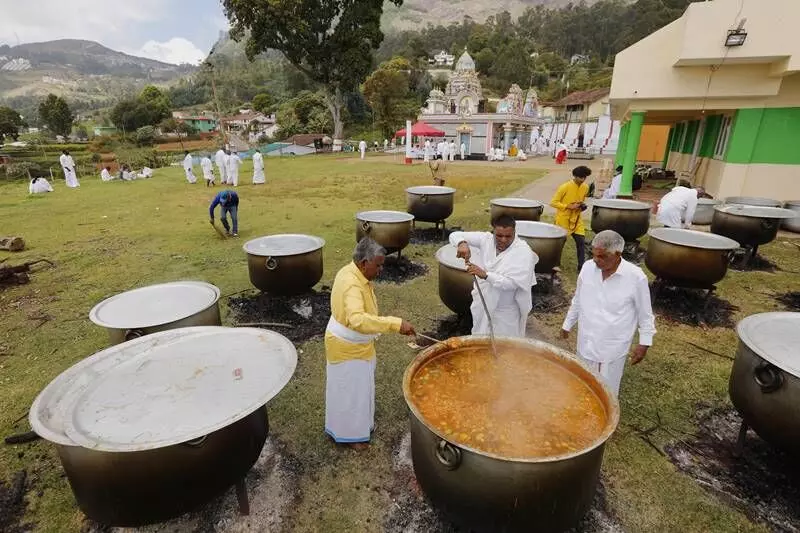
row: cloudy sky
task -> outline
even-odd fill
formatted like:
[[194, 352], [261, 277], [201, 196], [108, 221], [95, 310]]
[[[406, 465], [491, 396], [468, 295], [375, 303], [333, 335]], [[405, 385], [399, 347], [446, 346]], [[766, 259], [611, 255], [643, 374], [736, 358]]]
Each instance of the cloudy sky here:
[[205, 57], [218, 36], [219, 31], [227, 28], [227, 23], [219, 0], [0, 0], [0, 44], [12, 45], [66, 38], [92, 40], [119, 51], [172, 63], [196, 63]]

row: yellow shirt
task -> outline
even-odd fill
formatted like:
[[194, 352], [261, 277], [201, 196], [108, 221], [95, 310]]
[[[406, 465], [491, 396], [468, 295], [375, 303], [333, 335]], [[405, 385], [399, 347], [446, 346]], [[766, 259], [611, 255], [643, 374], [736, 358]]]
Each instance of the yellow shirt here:
[[[355, 264], [351, 262], [340, 270], [335, 277], [331, 293], [331, 312], [334, 319], [345, 327], [363, 334], [371, 334], [399, 332], [403, 320], [396, 317], [378, 317], [378, 307], [372, 284], [368, 281]], [[354, 344], [335, 337], [330, 332], [326, 332], [325, 337], [326, 358], [329, 363], [336, 363], [352, 360], [369, 360], [375, 356], [374, 341], [367, 344]]]
[[567, 205], [578, 202], [583, 203], [588, 195], [589, 187], [585, 182], [579, 186], [572, 179], [560, 186], [551, 200], [550, 205], [557, 210], [555, 224], [567, 230], [570, 234], [574, 233], [580, 235], [585, 235], [585, 229], [581, 210], [571, 210], [567, 209]]

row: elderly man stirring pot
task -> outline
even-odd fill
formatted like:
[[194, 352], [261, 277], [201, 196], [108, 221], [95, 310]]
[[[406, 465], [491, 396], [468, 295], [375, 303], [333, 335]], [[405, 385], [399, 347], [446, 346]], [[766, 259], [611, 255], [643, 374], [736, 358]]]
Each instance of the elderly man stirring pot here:
[[335, 442], [349, 444], [358, 450], [365, 447], [374, 428], [375, 376], [376, 358], [375, 341], [380, 333], [398, 332], [405, 335], [415, 335], [414, 326], [399, 317], [379, 317], [377, 302], [371, 281], [381, 273], [386, 251], [371, 238], [363, 238], [355, 247], [352, 262], [340, 269], [335, 278], [331, 292], [331, 316], [325, 333], [326, 369], [326, 390], [325, 431]]
[[570, 331], [577, 322], [579, 329], [578, 334], [577, 353], [580, 359], [605, 380], [617, 396], [634, 332], [638, 325], [639, 341], [631, 357], [631, 363], [635, 365], [643, 360], [656, 332], [647, 278], [643, 271], [621, 257], [625, 242], [618, 233], [608, 230], [597, 234], [592, 242], [593, 261], [586, 262], [579, 275], [576, 290], [562, 328], [561, 338], [568, 338]]
[[[532, 307], [531, 287], [536, 283], [534, 269], [538, 259], [528, 244], [517, 237], [515, 230], [516, 224], [513, 218], [507, 215], [502, 215], [491, 221], [495, 232], [453, 232], [450, 236], [450, 243], [457, 247], [457, 257], [465, 259], [468, 273], [475, 276], [485, 299], [496, 336], [525, 337], [525, 330], [527, 319]], [[476, 286], [472, 291], [473, 301], [471, 307], [473, 322], [472, 335], [489, 335], [489, 323]], [[479, 252], [472, 256], [470, 247], [476, 248]]]

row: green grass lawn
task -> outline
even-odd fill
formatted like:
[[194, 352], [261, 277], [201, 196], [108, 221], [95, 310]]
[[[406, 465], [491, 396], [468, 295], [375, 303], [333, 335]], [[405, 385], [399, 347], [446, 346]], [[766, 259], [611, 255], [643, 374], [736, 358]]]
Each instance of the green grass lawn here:
[[[348, 261], [354, 244], [354, 214], [361, 209], [405, 209], [404, 187], [430, 183], [430, 173], [423, 165], [403, 166], [388, 158], [322, 157], [267, 160], [267, 186], [240, 185], [240, 238], [221, 241], [208, 224], [207, 205], [216, 189], [186, 183], [179, 168], [159, 169], [152, 180], [102, 184], [98, 178], [83, 178], [80, 190], [67, 190], [60, 180], [55, 193], [28, 198], [25, 183], [0, 185], [1, 234], [24, 236], [28, 249], [13, 255], [0, 251], [0, 258], [16, 263], [43, 257], [56, 261], [56, 267], [33, 274], [30, 285], [0, 290], [0, 436], [28, 429], [25, 422], [15, 424], [41, 389], [67, 366], [107, 346], [107, 333], [87, 320], [90, 308], [105, 297], [145, 284], [184, 279], [198, 279], [214, 283], [226, 296], [250, 287], [242, 244], [250, 238], [273, 233], [310, 233], [326, 238], [324, 284], [330, 284], [336, 271]], [[679, 340], [686, 338], [732, 356], [737, 339], [733, 330], [688, 328], [659, 321], [656, 345], [643, 365], [627, 370], [622, 392], [622, 426], [607, 448], [604, 470], [612, 510], [628, 531], [763, 531], [742, 515], [703, 490], [642, 441], [630, 427], [648, 427], [656, 412], [672, 431], [690, 431], [696, 402], [726, 402], [730, 362], [709, 356]], [[360, 453], [334, 447], [323, 434], [324, 354], [320, 339], [301, 345], [297, 370], [292, 382], [270, 404], [271, 433], [303, 464], [298, 497], [285, 531], [380, 531], [391, 502], [387, 491], [392, 482], [392, 451], [407, 428], [407, 411], [401, 391], [402, 372], [414, 356], [401, 336], [381, 337], [377, 378], [377, 432], [370, 450]], [[83, 523], [51, 444], [41, 442], [14, 447], [0, 445], [0, 479], [8, 480], [16, 471], [26, 468], [34, 481], [27, 495], [29, 521], [42, 531], [78, 531]], [[489, 198], [508, 195], [543, 174], [522, 166], [450, 165], [448, 184], [458, 188], [455, 213], [448, 223], [471, 229], [487, 229]], [[379, 285], [377, 291], [382, 313], [403, 316], [424, 329], [449, 313], [437, 296], [434, 245], [409, 247], [405, 254], [432, 267], [429, 274], [404, 285]], [[738, 317], [779, 307], [768, 293], [800, 289], [800, 275], [732, 272], [720, 286], [719, 295], [741, 307]], [[795, 247], [778, 241], [761, 251], [785, 270], [800, 271], [800, 255]], [[564, 279], [569, 291], [574, 285], [573, 247], [565, 249]], [[549, 328], [558, 331], [561, 313], [538, 317]], [[659, 447], [672, 439], [667, 432], [656, 432], [652, 438]], [[222, 299], [223, 323], [229, 323], [226, 297]], [[250, 163], [240, 170], [245, 183], [249, 181]]]

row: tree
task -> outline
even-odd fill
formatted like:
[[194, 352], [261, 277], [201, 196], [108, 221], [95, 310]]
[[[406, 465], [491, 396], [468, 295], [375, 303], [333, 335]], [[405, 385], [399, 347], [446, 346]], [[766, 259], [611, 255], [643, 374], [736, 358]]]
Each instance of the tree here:
[[89, 135], [87, 130], [85, 126], [81, 125], [79, 125], [75, 130], [74, 134], [76, 138], [82, 141], [84, 141], [88, 139]]
[[399, 125], [408, 118], [413, 118], [418, 112], [419, 104], [409, 86], [411, 65], [405, 58], [396, 57], [391, 60], [381, 64], [379, 68], [368, 77], [363, 86], [363, 92], [374, 114], [375, 123], [387, 137], [392, 135]]
[[113, 123], [124, 131], [131, 132], [145, 126], [154, 126], [169, 117], [171, 105], [168, 96], [155, 86], [146, 86], [136, 99], [122, 100], [112, 110], [110, 116]]
[[151, 146], [155, 138], [155, 127], [148, 125], [138, 128], [136, 131], [136, 141], [139, 146]]
[[45, 100], [39, 104], [38, 112], [41, 120], [51, 132], [57, 135], [68, 136], [71, 131], [74, 117], [66, 101], [62, 98], [51, 93], [47, 96]]
[[259, 93], [252, 99], [252, 103], [253, 109], [257, 111], [262, 113], [269, 114], [273, 112], [275, 107], [275, 101], [271, 95], [267, 93]]
[[[225, 13], [232, 26], [232, 35], [238, 39], [246, 38], [246, 49], [249, 59], [269, 49], [279, 50], [296, 67], [321, 88], [333, 120], [335, 149], [340, 147], [344, 127], [342, 113], [347, 92], [356, 89], [371, 70], [372, 52], [378, 48], [383, 39], [380, 24], [384, 0], [330, 0], [326, 2], [315, 0], [223, 0]], [[389, 0], [395, 5], [402, 6], [402, 0]]]
[[185, 149], [183, 142], [183, 138], [196, 133], [196, 129], [191, 125], [183, 121], [179, 121], [171, 117], [162, 121], [158, 126], [161, 131], [167, 133], [175, 133], [178, 139], [182, 149]]
[[150, 85], [143, 88], [138, 98], [139, 101], [147, 107], [151, 116], [151, 121], [149, 125], [153, 125], [170, 116], [171, 108], [171, 104], [168, 95], [155, 86]]
[[11, 107], [0, 106], [0, 142], [4, 141], [5, 138], [12, 138], [15, 142], [18, 138], [20, 128], [24, 126], [24, 122], [21, 116], [15, 110], [10, 108]]

